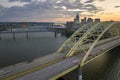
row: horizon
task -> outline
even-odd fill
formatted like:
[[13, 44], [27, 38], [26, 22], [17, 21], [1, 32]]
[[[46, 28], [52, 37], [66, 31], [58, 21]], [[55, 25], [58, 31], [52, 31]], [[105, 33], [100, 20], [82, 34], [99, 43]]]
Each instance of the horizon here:
[[65, 23], [67, 21], [73, 21], [73, 20], [77, 13], [78, 15], [79, 13], [80, 19], [84, 17], [89, 17], [94, 19], [96, 18], [100, 18], [102, 22], [103, 21], [109, 21], [111, 20], [116, 21], [120, 21], [120, 0], [86, 0], [0, 0], [0, 22], [54, 22]]

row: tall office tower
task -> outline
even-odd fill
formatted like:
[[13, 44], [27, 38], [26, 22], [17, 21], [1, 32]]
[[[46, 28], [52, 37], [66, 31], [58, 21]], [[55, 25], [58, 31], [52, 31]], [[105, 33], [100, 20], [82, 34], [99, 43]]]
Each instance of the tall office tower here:
[[84, 24], [88, 23], [87, 22], [86, 17], [83, 18], [85, 19], [81, 19], [81, 23]]
[[87, 21], [87, 23], [93, 22], [93, 19], [92, 18], [88, 18]]
[[79, 14], [76, 15], [76, 20], [79, 21]]
[[100, 18], [96, 18], [95, 21], [96, 22], [100, 22]]
[[79, 15], [78, 13], [74, 19], [74, 23], [76, 23], [74, 24], [79, 23]]

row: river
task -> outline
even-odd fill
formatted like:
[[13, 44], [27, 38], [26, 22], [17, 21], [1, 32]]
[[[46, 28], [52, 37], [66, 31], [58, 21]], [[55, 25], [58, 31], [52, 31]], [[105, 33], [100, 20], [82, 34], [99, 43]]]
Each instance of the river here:
[[82, 72], [83, 74], [83, 80], [120, 80], [120, 46], [117, 47], [106, 53], [105, 53], [102, 55], [93, 60], [87, 64], [83, 66]]
[[53, 32], [33, 32], [31, 33], [30, 31], [29, 36], [29, 37], [30, 38], [26, 39], [26, 34], [24, 33], [17, 33], [16, 36], [16, 40], [13, 40], [12, 36], [13, 35], [9, 33], [5, 33], [1, 34], [2, 40], [0, 40], [0, 67], [2, 67], [6, 66], [20, 62], [21, 62], [35, 58], [36, 58], [52, 53], [56, 51], [67, 38], [63, 36], [62, 38], [59, 34], [55, 39]]
[[[8, 66], [9, 65], [24, 61], [28, 60], [49, 54], [55, 52], [67, 38], [65, 37], [61, 37], [60, 35], [55, 38], [53, 32], [38, 32], [34, 33], [29, 33], [29, 38], [27, 39], [25, 38], [25, 34], [16, 34], [16, 40], [13, 40], [11, 34], [4, 34], [0, 35], [2, 36], [2, 40], [0, 40], [0, 67]], [[120, 80], [120, 46], [119, 46], [104, 54], [99, 57], [98, 57], [87, 64], [83, 66], [82, 71], [83, 76], [83, 80]]]

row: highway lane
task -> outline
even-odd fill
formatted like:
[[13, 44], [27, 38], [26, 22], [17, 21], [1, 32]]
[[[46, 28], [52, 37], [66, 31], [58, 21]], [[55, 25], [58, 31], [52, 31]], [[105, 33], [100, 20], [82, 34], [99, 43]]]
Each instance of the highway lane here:
[[[120, 38], [116, 39], [108, 43], [101, 45], [98, 47], [94, 48], [91, 52], [89, 57], [88, 60], [94, 57], [98, 56], [101, 51], [105, 52], [112, 48], [117, 46], [120, 45], [120, 39], [118, 39]], [[97, 50], [97, 54], [96, 52]], [[109, 48], [109, 49], [108, 50], [108, 48]]]
[[0, 69], [0, 78], [1, 78], [15, 74], [26, 70], [32, 68], [36, 66], [39, 66], [50, 62], [54, 60], [57, 60], [63, 57], [65, 54], [58, 54], [55, 53], [45, 56], [42, 57], [34, 60], [31, 62], [24, 62], [20, 63], [7, 67]]
[[[74, 57], [66, 59], [65, 60], [58, 63], [55, 63], [55, 64], [42, 69], [31, 73], [27, 75], [23, 76], [19, 78], [14, 79], [16, 80], [47, 80], [52, 76], [57, 74], [55, 73], [59, 73], [75, 65], [75, 64], [71, 64], [73, 60], [78, 60], [78, 58]], [[78, 64], [76, 64], [76, 65], [77, 65]]]
[[[81, 53], [81, 54], [74, 56], [71, 57], [57, 63], [51, 65], [47, 67], [40, 69], [42, 70], [35, 71], [26, 75], [20, 77], [13, 80], [47, 80], [52, 77], [61, 73], [62, 72], [63, 72], [68, 69], [74, 66], [78, 65], [78, 63], [80, 63], [82, 59], [85, 54], [86, 53]], [[98, 54], [102, 51], [104, 51], [109, 48], [115, 45], [120, 44], [120, 39], [119, 39], [112, 41], [103, 45], [99, 46], [95, 48], [94, 49], [91, 53], [92, 56], [96, 56]]]

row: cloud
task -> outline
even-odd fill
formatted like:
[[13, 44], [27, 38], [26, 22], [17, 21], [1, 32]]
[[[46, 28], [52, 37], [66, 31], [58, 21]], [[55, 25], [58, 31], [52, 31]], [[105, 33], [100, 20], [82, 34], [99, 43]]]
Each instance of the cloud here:
[[8, 0], [8, 2], [31, 2], [33, 0]]
[[5, 8], [1, 6], [0, 7], [0, 17], [3, 16], [6, 8]]
[[20, 2], [32, 2], [32, 0], [20, 0]]
[[21, 0], [8, 0], [8, 2], [14, 2], [19, 1]]
[[94, 3], [92, 2], [97, 1], [101, 2], [106, 0], [88, 0], [84, 2], [87, 3]]
[[[0, 21], [40, 21], [45, 20], [52, 21], [53, 19], [57, 20], [57, 18], [65, 18], [74, 17], [76, 13], [78, 13], [82, 15], [83, 16], [82, 12], [83, 13], [85, 12], [94, 13], [94, 14], [101, 11], [101, 9], [92, 4], [82, 3], [78, 0], [9, 0], [9, 3], [16, 2], [16, 1], [21, 3], [25, 2], [29, 2], [28, 3], [23, 5], [24, 6], [12, 6], [8, 8], [4, 8], [2, 5], [0, 8]], [[91, 15], [92, 17], [91, 13], [89, 16]], [[85, 15], [86, 17], [86, 14]]]
[[95, 0], [89, 0], [84, 3], [91, 3]]
[[74, 1], [70, 0], [60, 0], [62, 1], [58, 1], [53, 5], [57, 6], [61, 6], [59, 7], [64, 6], [68, 9], [75, 9], [80, 7], [81, 6], [81, 2], [80, 4], [79, 0], [72, 0]]
[[88, 2], [84, 4], [82, 8], [83, 10], [80, 14], [80, 16], [84, 16], [83, 17], [85, 16], [90, 17], [96, 16], [94, 15], [101, 13], [99, 12], [105, 11], [100, 7], [95, 6], [97, 5], [92, 4], [92, 2], [91, 0], [89, 4]]
[[106, 0], [99, 0], [101, 2]]
[[[8, 0], [8, 2], [46, 2], [46, 0]], [[54, 0], [52, 0], [52, 1], [53, 1]]]
[[62, 14], [62, 12], [58, 10], [58, 12], [56, 12], [53, 6], [51, 1], [47, 1], [49, 2], [42, 2], [36, 3], [38, 2], [32, 2], [23, 6], [15, 6], [5, 9], [4, 15], [0, 16], [0, 21], [32, 21], [41, 20], [49, 18], [49, 19], [61, 17], [57, 15], [59, 14], [55, 14], [59, 12], [60, 13], [61, 12]]
[[92, 4], [88, 4], [84, 6], [87, 11], [88, 9], [88, 12], [92, 12], [96, 13], [101, 11], [103, 10], [99, 8]]
[[120, 6], [113, 6], [116, 8], [120, 8]]

